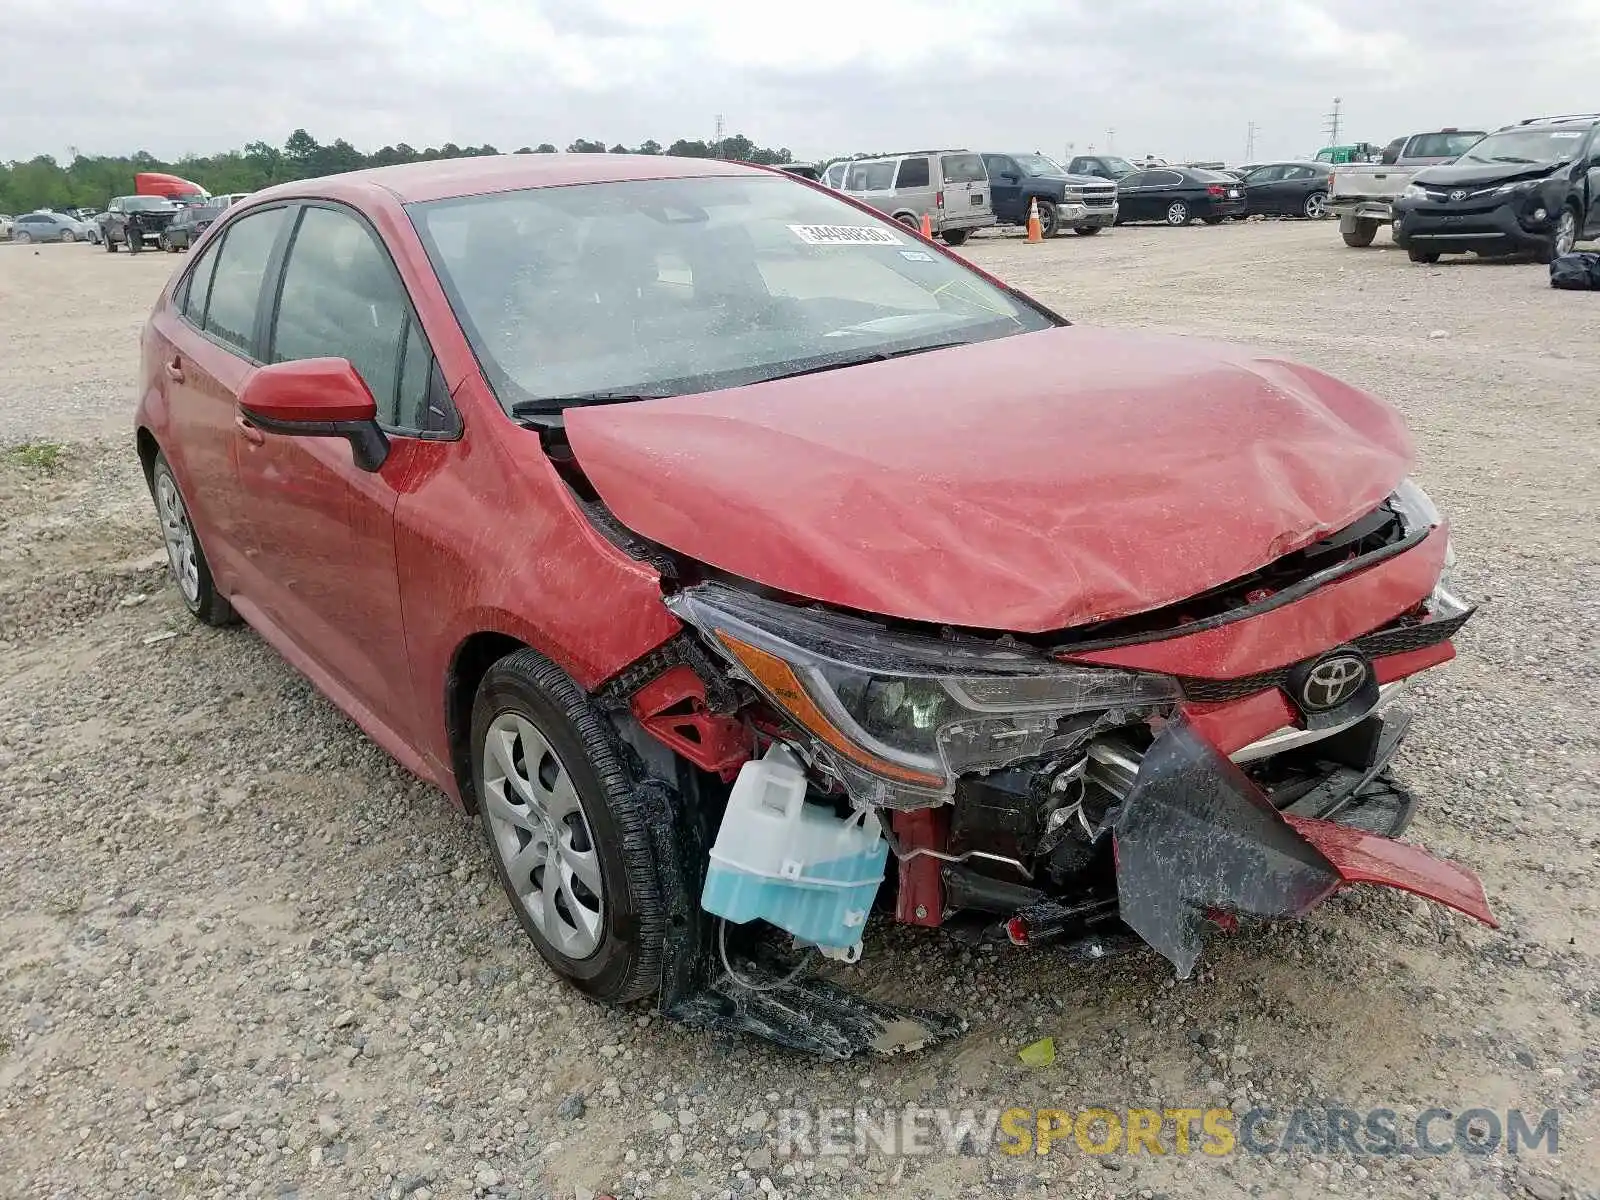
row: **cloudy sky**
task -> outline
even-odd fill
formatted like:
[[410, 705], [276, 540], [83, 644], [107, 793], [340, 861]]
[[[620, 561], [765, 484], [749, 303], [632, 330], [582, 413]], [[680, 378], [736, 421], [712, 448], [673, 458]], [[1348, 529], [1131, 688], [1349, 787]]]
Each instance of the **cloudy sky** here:
[[812, 0], [793, 5], [751, 0], [499, 0], [206, 0], [172, 9], [144, 0], [7, 0], [0, 44], [0, 160], [146, 149], [162, 157], [232, 148], [260, 138], [278, 145], [296, 127], [369, 150], [388, 142], [564, 146], [578, 136], [625, 143], [711, 136], [717, 114], [759, 144], [790, 147], [798, 158], [936, 144], [1061, 152], [1105, 146], [1110, 128], [1119, 154], [1243, 160], [1248, 122], [1256, 122], [1255, 157], [1304, 155], [1326, 142], [1321, 131], [1335, 95], [1343, 97], [1343, 140], [1385, 141], [1404, 132], [1441, 125], [1486, 128], [1543, 112], [1579, 111], [1600, 101], [1582, 66], [1600, 60], [1600, 0], [1517, 7], [1502, 0], [1052, 0]]

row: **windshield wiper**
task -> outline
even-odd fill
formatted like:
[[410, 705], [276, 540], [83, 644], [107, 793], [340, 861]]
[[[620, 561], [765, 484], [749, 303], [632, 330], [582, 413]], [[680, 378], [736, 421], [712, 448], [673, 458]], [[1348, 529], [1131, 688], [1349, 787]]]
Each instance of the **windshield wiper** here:
[[867, 351], [788, 372], [767, 376], [755, 382], [765, 382], [798, 377], [881, 361], [886, 361], [941, 349], [972, 344], [964, 339], [952, 339], [931, 344], [893, 351]]
[[604, 404], [621, 403], [668, 398], [675, 393], [663, 391], [644, 391], [617, 389], [579, 393], [567, 396], [539, 397], [513, 402], [508, 409], [513, 417], [525, 418], [557, 417], [568, 408]]
[[1532, 164], [1537, 162], [1537, 160], [1516, 156], [1492, 156], [1486, 161], [1520, 164]]

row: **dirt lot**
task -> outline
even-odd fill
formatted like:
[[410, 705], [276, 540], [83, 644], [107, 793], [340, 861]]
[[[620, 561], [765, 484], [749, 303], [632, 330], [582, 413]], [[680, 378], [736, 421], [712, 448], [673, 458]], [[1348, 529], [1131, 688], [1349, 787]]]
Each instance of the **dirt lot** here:
[[[963, 1011], [973, 1026], [960, 1041], [903, 1059], [825, 1066], [589, 1005], [555, 982], [521, 937], [489, 871], [475, 827], [378, 751], [249, 631], [196, 628], [164, 580], [159, 542], [128, 434], [139, 323], [176, 259], [103, 254], [88, 247], [0, 248], [0, 846], [0, 1194], [20, 1197], [630, 1195], [1218, 1197], [1596, 1195], [1600, 1178], [1600, 738], [1597, 731], [1600, 513], [1600, 297], [1551, 292], [1542, 267], [1467, 261], [1420, 268], [1392, 249], [1346, 250], [1331, 224], [1255, 223], [1214, 228], [1139, 228], [1027, 247], [1016, 236], [975, 239], [969, 256], [1077, 319], [1242, 339], [1326, 368], [1397, 403], [1417, 433], [1421, 480], [1454, 520], [1461, 587], [1487, 604], [1460, 639], [1460, 659], [1422, 690], [1402, 772], [1425, 800], [1411, 837], [1479, 869], [1504, 927], [1494, 933], [1393, 893], [1346, 894], [1303, 924], [1218, 939], [1185, 985], [1153, 954], [1082, 966], [1045, 953], [971, 953], [932, 936], [877, 929], [855, 974], [888, 996]], [[1372, 1157], [1304, 1145], [1279, 1154], [1087, 1156], [1069, 1142], [1050, 1154], [785, 1155], [774, 1130], [778, 1109], [906, 1104], [988, 1108], [1385, 1106], [1407, 1123], [1424, 1108], [1559, 1111], [1559, 1153]], [[1019, 1046], [1053, 1034], [1055, 1066], [1023, 1066]]]

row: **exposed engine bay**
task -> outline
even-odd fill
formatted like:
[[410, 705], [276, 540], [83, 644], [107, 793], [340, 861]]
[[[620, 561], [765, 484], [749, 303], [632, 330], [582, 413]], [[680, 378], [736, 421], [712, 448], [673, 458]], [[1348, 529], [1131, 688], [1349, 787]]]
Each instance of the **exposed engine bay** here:
[[[1438, 524], [1424, 494], [1404, 487], [1374, 513], [1260, 572], [1173, 609], [1046, 638], [927, 628], [829, 609], [705, 576], [679, 580], [666, 602], [687, 630], [606, 689], [649, 739], [701, 771], [701, 818], [686, 904], [716, 919], [715, 939], [685, 952], [702, 965], [697, 986], [662, 1000], [679, 1017], [752, 1032], [830, 1057], [885, 1047], [885, 1030], [898, 1027], [914, 1045], [956, 1028], [941, 1015], [852, 1010], [849, 995], [784, 970], [747, 933], [765, 923], [826, 956], [856, 962], [868, 908], [889, 909], [901, 923], [943, 928], [953, 937], [1061, 947], [1091, 959], [1142, 941], [1169, 958], [1181, 978], [1193, 971], [1206, 924], [1301, 915], [1339, 888], [1358, 882], [1389, 884], [1445, 903], [1493, 924], [1481, 887], [1470, 873], [1398, 841], [1415, 802], [1388, 770], [1411, 718], [1397, 702], [1413, 673], [1451, 657], [1450, 638], [1471, 613], [1445, 586], [1376, 628], [1301, 660], [1226, 678], [1100, 665], [1077, 655], [1162, 643], [1247, 622], [1415, 549]], [[1254, 708], [1282, 713], [1282, 724], [1232, 744], [1213, 735], [1219, 719]]]

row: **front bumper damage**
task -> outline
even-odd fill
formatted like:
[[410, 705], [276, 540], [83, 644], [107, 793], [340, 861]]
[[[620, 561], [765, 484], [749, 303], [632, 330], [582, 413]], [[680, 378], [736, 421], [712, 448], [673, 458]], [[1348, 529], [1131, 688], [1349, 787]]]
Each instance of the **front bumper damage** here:
[[1179, 978], [1189, 978], [1198, 957], [1203, 926], [1217, 912], [1259, 918], [1300, 918], [1342, 887], [1360, 883], [1389, 886], [1435, 900], [1495, 927], [1481, 883], [1466, 869], [1371, 831], [1319, 818], [1280, 812], [1260, 788], [1182, 719], [1169, 724], [1153, 742], [1123, 803], [1107, 822], [1114, 840], [1120, 918], [1176, 967]]

